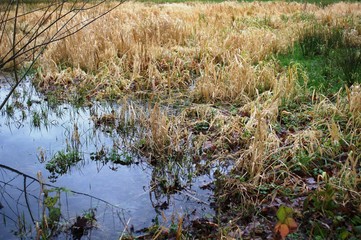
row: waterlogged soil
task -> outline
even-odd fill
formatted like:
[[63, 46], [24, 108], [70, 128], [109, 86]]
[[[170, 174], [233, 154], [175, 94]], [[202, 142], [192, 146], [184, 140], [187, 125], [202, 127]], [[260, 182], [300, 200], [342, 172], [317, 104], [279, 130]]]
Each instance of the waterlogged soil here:
[[[61, 239], [79, 239], [85, 236], [91, 239], [117, 239], [128, 236], [149, 236], [160, 231], [169, 234], [177, 229], [177, 224], [181, 221], [190, 225], [210, 224], [215, 214], [211, 207], [212, 199], [212, 191], [207, 187], [213, 180], [212, 173], [192, 175], [192, 162], [185, 166], [179, 165], [179, 171], [172, 173], [170, 169], [160, 169], [151, 165], [147, 159], [131, 150], [130, 146], [135, 142], [133, 133], [121, 134], [114, 129], [102, 126], [99, 116], [107, 116], [121, 109], [121, 105], [95, 102], [86, 107], [75, 107], [69, 104], [51, 104], [28, 83], [24, 83], [18, 89], [1, 113], [0, 124], [0, 239], [27, 239], [39, 236]], [[3, 77], [0, 90], [1, 100], [11, 89]], [[142, 131], [138, 127], [134, 126], [133, 131]], [[177, 187], [174, 179], [180, 182]], [[153, 227], [153, 233], [148, 232]]]

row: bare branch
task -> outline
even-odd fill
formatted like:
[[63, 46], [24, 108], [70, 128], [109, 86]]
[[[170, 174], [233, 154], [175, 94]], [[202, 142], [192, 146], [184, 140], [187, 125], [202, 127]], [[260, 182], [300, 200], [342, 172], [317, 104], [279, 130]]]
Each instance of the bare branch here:
[[[119, 2], [100, 13], [95, 13], [86, 19], [79, 22], [75, 22], [78, 15], [83, 12], [98, 8], [110, 0], [101, 0], [93, 2], [89, 0], [78, 1], [78, 0], [71, 1], [66, 8], [64, 4], [69, 1], [64, 0], [58, 1], [48, 1], [46, 6], [41, 5], [34, 9], [30, 9], [29, 11], [19, 12], [20, 0], [10, 0], [4, 7], [4, 11], [0, 19], [0, 43], [5, 45], [5, 41], [11, 42], [11, 47], [8, 47], [5, 53], [0, 53], [0, 70], [5, 70], [10, 64], [15, 78], [15, 83], [0, 105], [0, 110], [4, 107], [6, 103], [19, 84], [24, 80], [36, 61], [40, 56], [49, 44], [62, 40], [77, 33], [82, 30], [90, 24], [107, 14], [122, 4], [125, 0]], [[27, 27], [21, 28], [20, 20], [25, 20], [28, 15], [41, 13], [33, 24], [29, 26], [24, 23]], [[17, 74], [17, 69], [25, 63], [23, 62], [31, 60], [31, 61], [24, 74], [19, 78]], [[13, 21], [12, 35], [7, 24]]]

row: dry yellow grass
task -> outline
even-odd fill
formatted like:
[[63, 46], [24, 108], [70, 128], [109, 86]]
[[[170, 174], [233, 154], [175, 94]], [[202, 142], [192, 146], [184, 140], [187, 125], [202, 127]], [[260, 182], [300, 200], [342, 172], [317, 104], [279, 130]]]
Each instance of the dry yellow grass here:
[[[282, 68], [274, 57], [277, 53], [286, 53], [308, 28], [312, 28], [314, 21], [330, 26], [338, 26], [345, 29], [345, 36], [355, 43], [361, 43], [361, 28], [359, 24], [355, 29], [350, 23], [361, 16], [361, 4], [338, 3], [325, 8], [295, 3], [275, 2], [239, 3], [235, 2], [213, 3], [148, 4], [133, 2], [127, 2], [83, 31], [64, 40], [48, 46], [38, 63], [38, 87], [44, 89], [55, 87], [60, 92], [69, 94], [82, 88], [87, 98], [119, 100], [123, 107], [119, 115], [124, 125], [138, 121], [146, 130], [140, 136], [145, 151], [161, 161], [182, 152], [197, 155], [205, 142], [212, 142], [216, 149], [213, 158], [219, 160], [227, 159], [234, 161], [234, 169], [248, 181], [240, 183], [230, 178], [227, 188], [241, 191], [243, 197], [249, 201], [248, 190], [264, 183], [273, 182], [287, 186], [299, 186], [305, 183], [291, 172], [290, 168], [297, 166], [304, 167], [297, 158], [305, 152], [311, 158], [315, 156], [331, 156], [339, 159], [342, 146], [349, 149], [346, 161], [341, 170], [328, 182], [351, 191], [351, 200], [357, 200], [361, 195], [358, 187], [360, 183], [359, 169], [360, 159], [361, 93], [360, 86], [356, 85], [347, 90], [347, 96], [338, 93], [334, 101], [317, 93], [306, 92], [307, 77], [299, 66], [295, 64], [286, 69]], [[186, 98], [193, 104], [176, 115], [169, 115], [158, 103], [143, 112], [123, 100], [123, 96], [135, 93], [156, 100], [162, 99], [171, 102], [176, 98]], [[275, 129], [281, 125], [279, 119], [288, 118], [295, 114], [308, 115], [307, 119], [301, 121], [298, 129]], [[300, 105], [300, 113], [279, 110], [286, 100]], [[208, 125], [207, 133], [194, 134], [196, 125], [206, 121]], [[231, 113], [228, 107], [216, 108], [212, 104], [220, 102], [237, 106], [236, 112]], [[336, 117], [349, 120], [344, 127], [334, 121]], [[1, 44], [0, 53], [9, 47], [10, 41]], [[302, 103], [302, 97], [309, 98], [307, 104]], [[305, 83], [302, 88], [299, 82], [300, 76]]]
[[[195, 84], [193, 93], [196, 98], [215, 101], [240, 99], [242, 95], [254, 95], [256, 87], [262, 86], [266, 89], [272, 87], [275, 76], [263, 74], [269, 65], [251, 66], [274, 53], [286, 50], [295, 40], [297, 33], [293, 30], [300, 27], [300, 22], [286, 23], [279, 18], [283, 14], [292, 14], [303, 11], [303, 6], [299, 4], [272, 3], [268, 4], [252, 3], [239, 4], [230, 2], [220, 4], [165, 4], [161, 5], [134, 3], [126, 3], [85, 30], [60, 42], [50, 45], [43, 55], [39, 65], [44, 73], [43, 83], [48, 84], [65, 84], [74, 80], [74, 74], [62, 74], [63, 69], [69, 66], [81, 69], [88, 74], [87, 83], [95, 89], [105, 91], [105, 95], [120, 94], [128, 91], [139, 90], [164, 91], [165, 89], [186, 88], [190, 85]], [[32, 22], [42, 12], [19, 19], [21, 26]], [[75, 22], [87, 17], [83, 14], [78, 16]], [[1, 45], [4, 48], [9, 47], [9, 43]]]
[[[280, 154], [286, 159], [300, 151], [311, 153], [328, 150], [320, 148], [319, 139], [326, 134], [317, 130], [318, 123], [314, 122], [309, 129], [302, 129], [289, 135], [285, 142], [292, 147], [285, 150], [279, 147], [283, 144], [273, 128], [280, 114], [292, 114], [278, 112], [282, 100], [288, 99], [290, 101], [305, 91], [298, 84], [298, 78], [302, 70], [294, 65], [285, 70], [281, 69], [276, 61], [271, 59], [273, 55], [287, 51], [303, 34], [302, 30], [312, 26], [313, 19], [330, 26], [339, 26], [347, 29], [350, 19], [361, 15], [361, 4], [351, 4], [339, 3], [323, 9], [312, 5], [279, 2], [275, 3], [245, 3], [227, 2], [215, 4], [187, 3], [175, 4], [148, 4], [128, 2], [79, 33], [60, 42], [50, 45], [44, 53], [38, 64], [40, 71], [39, 87], [56, 86], [67, 88], [75, 84], [86, 91], [87, 97], [99, 99], [107, 98], [120, 99], [125, 95], [134, 92], [163, 97], [175, 91], [185, 91], [194, 102], [213, 103], [218, 101], [241, 104], [240, 112], [247, 112], [250, 117], [246, 120], [233, 116], [228, 116], [206, 105], [201, 108], [215, 112], [209, 120], [214, 131], [206, 136], [195, 136], [193, 148], [201, 147], [203, 142], [213, 140], [220, 149], [223, 144], [239, 144], [243, 141], [247, 142], [241, 151], [231, 153], [228, 157], [234, 159], [238, 168], [244, 168], [257, 185], [261, 180], [265, 169], [282, 168], [283, 162], [274, 162], [273, 155]], [[150, 112], [150, 117], [141, 122], [150, 131], [145, 135], [148, 143], [147, 150], [160, 155], [179, 151], [181, 141], [188, 133], [186, 129], [192, 126], [189, 122], [190, 117], [168, 117], [157, 104]], [[319, 115], [347, 111], [331, 105], [326, 100], [317, 102], [310, 114]], [[355, 86], [349, 94], [349, 109], [356, 119], [359, 112], [359, 95]], [[336, 123], [329, 122], [330, 137], [334, 142], [338, 137]], [[246, 130], [253, 138], [246, 137], [240, 140], [235, 136], [242, 135]], [[354, 42], [360, 37], [350, 30]], [[220, 150], [225, 159], [228, 151]], [[204, 120], [205, 114], [197, 119]]]
[[[297, 19], [298, 15], [313, 14], [327, 25], [346, 24], [345, 16], [360, 15], [360, 4], [336, 4], [324, 9], [320, 9], [312, 5], [279, 2], [275, 3], [245, 3], [227, 2], [216, 4], [187, 3], [179, 4], [146, 4], [130, 2], [124, 4], [83, 31], [60, 42], [50, 45], [39, 62], [45, 76], [42, 81], [49, 84], [60, 83], [65, 84], [74, 78], [74, 74], [62, 74], [63, 68], [70, 67], [78, 68], [87, 73], [88, 85], [104, 92], [106, 96], [136, 90], [162, 91], [173, 88], [186, 88], [194, 84], [193, 96], [203, 101], [233, 101], [242, 99], [246, 96], [255, 96], [255, 89], [274, 90], [280, 73], [274, 70], [274, 65], [258, 63], [275, 53], [282, 52], [293, 46], [300, 34], [299, 30], [309, 22]], [[28, 31], [27, 26], [32, 26], [42, 13], [41, 11], [19, 18], [19, 39], [23, 37], [22, 32]], [[11, 48], [11, 38], [5, 38], [1, 46], [0, 52], [4, 53]], [[74, 22], [80, 21], [95, 13], [86, 13], [78, 15]], [[101, 12], [105, 10], [100, 8], [93, 11]], [[10, 37], [12, 29], [10, 25], [8, 30]]]
[[[276, 71], [274, 63], [259, 64], [273, 54], [286, 51], [301, 35], [300, 29], [309, 23], [301, 20], [297, 16], [312, 14], [328, 24], [343, 24], [344, 15], [359, 14], [360, 8], [358, 4], [337, 4], [325, 9], [320, 9], [312, 5], [279, 2], [275, 3], [245, 3], [227, 2], [216, 4], [186, 3], [180, 4], [147, 4], [128, 2], [82, 31], [60, 42], [50, 45], [44, 53], [38, 65], [42, 70], [41, 86], [72, 83], [76, 75], [86, 76], [87, 88], [92, 98], [97, 91], [103, 98], [139, 90], [143, 91], [162, 92], [166, 90], [193, 87], [192, 96], [200, 101], [244, 101], [249, 97], [254, 97], [257, 89], [274, 91], [284, 85], [282, 72]], [[19, 19], [20, 31], [27, 31], [26, 26], [31, 26], [43, 12], [38, 12]], [[78, 15], [74, 22], [80, 21], [95, 13], [88, 12]], [[0, 52], [8, 51], [11, 41], [7, 39], [1, 46]], [[105, 9], [99, 8], [93, 11], [101, 12]], [[23, 36], [19, 32], [18, 39]], [[11, 28], [7, 29], [11, 35]]]

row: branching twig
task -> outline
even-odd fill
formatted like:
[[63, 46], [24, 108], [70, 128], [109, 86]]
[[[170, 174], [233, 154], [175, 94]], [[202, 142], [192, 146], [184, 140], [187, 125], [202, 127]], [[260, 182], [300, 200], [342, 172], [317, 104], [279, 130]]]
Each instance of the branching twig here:
[[[34, 64], [49, 44], [62, 40], [77, 33], [82, 30], [90, 24], [107, 14], [122, 4], [125, 0], [121, 1], [105, 10], [77, 23], [73, 23], [76, 17], [82, 12], [91, 10], [97, 8], [108, 1], [102, 0], [89, 5], [90, 0], [79, 1], [77, 0], [73, 1], [68, 10], [64, 11], [64, 4], [66, 0], [58, 2], [50, 1], [47, 6], [43, 6], [24, 13], [19, 13], [19, 0], [12, 0], [5, 6], [5, 10], [0, 19], [0, 43], [3, 42], [6, 32], [7, 23], [13, 21], [14, 23], [11, 48], [5, 53], [0, 55], [0, 70], [4, 70], [8, 64], [12, 63], [12, 69], [15, 79], [15, 83], [0, 105], [1, 111], [15, 90], [26, 77]], [[17, 39], [18, 23], [18, 19], [27, 16], [28, 14], [44, 11], [29, 30], [24, 31], [25, 35]], [[32, 60], [30, 64], [26, 69], [25, 73], [20, 78], [16, 70], [32, 55]], [[15, 9], [15, 15], [12, 17], [10, 13], [14, 4], [16, 4]], [[55, 16], [54, 20], [50, 21], [53, 16]], [[52, 34], [51, 32], [51, 30], [55, 29]], [[68, 25], [73, 24], [72, 27]]]
[[[50, 188], [61, 189], [58, 187], [50, 184], [44, 183], [42, 183], [36, 178], [26, 174], [18, 170], [8, 166], [1, 164], [0, 163], [0, 168], [8, 170], [22, 176], [33, 180], [37, 182], [42, 184], [43, 186], [52, 187]], [[115, 205], [110, 203], [107, 201], [97, 197], [93, 196], [89, 194], [71, 190], [69, 192], [80, 195], [92, 198], [108, 205], [117, 209], [121, 209], [121, 208]]]

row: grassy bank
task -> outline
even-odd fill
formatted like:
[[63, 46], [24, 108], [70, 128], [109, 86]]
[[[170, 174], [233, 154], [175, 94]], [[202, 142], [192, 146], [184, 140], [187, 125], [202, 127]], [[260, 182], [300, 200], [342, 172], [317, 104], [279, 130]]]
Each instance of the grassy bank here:
[[[361, 91], [360, 87], [361, 5], [356, 3], [339, 3], [323, 7], [311, 4], [276, 2], [264, 2], [184, 3], [163, 5], [128, 2], [81, 32], [62, 41], [48, 46], [38, 63], [34, 83], [48, 98], [86, 104], [96, 101], [114, 101], [125, 105], [123, 112], [112, 113], [121, 126], [133, 126], [135, 121], [143, 127], [133, 147], [157, 169], [190, 163], [200, 172], [210, 172], [215, 180], [211, 187], [215, 192], [214, 205], [218, 215], [198, 226], [188, 225], [189, 230], [182, 233], [184, 238], [203, 237], [265, 238], [274, 234], [286, 235], [282, 228], [275, 228], [277, 221], [291, 231], [286, 234], [292, 239], [356, 239], [360, 236], [361, 216], [360, 158], [361, 154]], [[134, 108], [128, 100], [145, 100], [150, 103], [148, 111]], [[293, 212], [279, 213], [282, 205], [289, 207]], [[35, 17], [27, 16], [19, 24], [34, 21]], [[227, 171], [215, 170], [214, 165], [226, 167]], [[10, 46], [2, 44], [0, 52]]]

